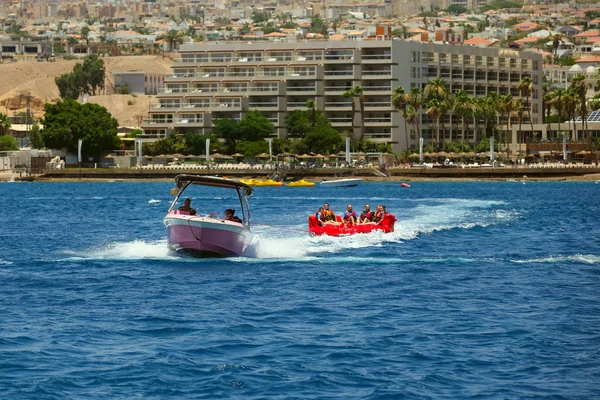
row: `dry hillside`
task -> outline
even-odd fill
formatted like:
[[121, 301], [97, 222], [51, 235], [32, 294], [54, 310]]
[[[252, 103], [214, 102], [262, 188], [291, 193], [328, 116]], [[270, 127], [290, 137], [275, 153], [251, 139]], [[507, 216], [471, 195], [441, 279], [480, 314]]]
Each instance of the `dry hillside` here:
[[[53, 62], [40, 62], [32, 61], [0, 64], [0, 112], [10, 115], [17, 112], [26, 110], [26, 99], [28, 92], [31, 96], [30, 105], [33, 113], [37, 117], [43, 116], [43, 105], [47, 102], [56, 102], [59, 98], [59, 91], [53, 79], [63, 74], [72, 72], [74, 65], [83, 61], [69, 60], [60, 60]], [[152, 96], [110, 95], [100, 95], [98, 96], [90, 96], [89, 102], [103, 105], [119, 121], [119, 125], [126, 126], [137, 126], [146, 115]], [[171, 60], [160, 56], [122, 56], [103, 58], [108, 78], [112, 80], [112, 72], [132, 72], [136, 71], [151, 72], [162, 72], [166, 73], [170, 71]]]

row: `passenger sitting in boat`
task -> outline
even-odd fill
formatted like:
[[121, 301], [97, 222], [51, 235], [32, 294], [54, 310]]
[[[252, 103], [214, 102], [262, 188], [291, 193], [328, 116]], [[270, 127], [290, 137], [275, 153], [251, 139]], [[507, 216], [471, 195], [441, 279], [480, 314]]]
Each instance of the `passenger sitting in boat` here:
[[351, 204], [347, 205], [347, 210], [343, 213], [342, 218], [345, 224], [354, 225], [356, 222], [356, 214], [354, 210], [353, 209]]
[[325, 224], [338, 224], [336, 217], [334, 213], [330, 208], [328, 203], [325, 203], [323, 208], [324, 208], [322, 213], [321, 216], [321, 221]]
[[186, 198], [184, 201], [184, 204], [178, 208], [178, 211], [183, 211], [189, 213], [190, 215], [194, 215], [196, 214], [196, 210], [193, 208], [191, 208], [191, 200], [190, 198]]
[[358, 222], [361, 223], [372, 223], [374, 218], [375, 213], [370, 209], [370, 205], [369, 204], [365, 204], [365, 208], [364, 210], [359, 217]]
[[384, 218], [386, 211], [386, 209], [384, 205], [377, 205], [377, 210], [375, 213], [375, 215], [373, 221], [376, 223], [380, 223]]
[[233, 209], [226, 209], [225, 212], [225, 219], [233, 222], [242, 223], [242, 220], [236, 216], [234, 216], [235, 210]]
[[322, 207], [321, 206], [315, 214], [317, 221], [318, 225], [321, 226], [323, 225], [323, 218], [324, 208]]

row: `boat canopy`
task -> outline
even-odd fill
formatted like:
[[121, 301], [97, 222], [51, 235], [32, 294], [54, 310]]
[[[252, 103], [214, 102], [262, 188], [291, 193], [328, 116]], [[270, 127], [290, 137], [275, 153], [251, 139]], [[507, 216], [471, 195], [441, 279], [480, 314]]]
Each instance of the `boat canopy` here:
[[223, 188], [242, 189], [247, 197], [252, 195], [254, 189], [249, 185], [239, 182], [223, 178], [210, 176], [205, 176], [185, 174], [180, 174], [175, 177], [176, 186], [180, 190], [190, 184], [219, 187]]

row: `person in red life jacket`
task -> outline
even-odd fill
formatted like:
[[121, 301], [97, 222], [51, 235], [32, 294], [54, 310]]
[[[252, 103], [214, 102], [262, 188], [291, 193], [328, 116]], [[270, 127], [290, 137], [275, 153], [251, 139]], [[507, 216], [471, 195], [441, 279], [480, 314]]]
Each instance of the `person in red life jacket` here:
[[369, 204], [365, 204], [365, 208], [364, 210], [359, 217], [358, 220], [359, 223], [372, 223], [374, 218], [375, 212], [370, 209], [370, 205]]
[[330, 208], [328, 203], [325, 203], [323, 209], [322, 216], [322, 220], [324, 224], [338, 224], [336, 217], [334, 213]]
[[321, 226], [323, 225], [324, 217], [324, 208], [322, 207], [321, 206], [315, 214], [317, 221], [318, 225]]
[[385, 206], [381, 205], [377, 205], [377, 210], [375, 213], [374, 219], [372, 220], [376, 223], [379, 223], [384, 219], [386, 211], [385, 210]]
[[342, 215], [343, 222], [348, 225], [354, 225], [356, 222], [356, 214], [354, 210], [353, 209], [351, 204], [347, 205], [347, 209]]
[[234, 216], [235, 210], [233, 209], [226, 209], [225, 212], [225, 218], [226, 220], [242, 224], [242, 220], [236, 216]]

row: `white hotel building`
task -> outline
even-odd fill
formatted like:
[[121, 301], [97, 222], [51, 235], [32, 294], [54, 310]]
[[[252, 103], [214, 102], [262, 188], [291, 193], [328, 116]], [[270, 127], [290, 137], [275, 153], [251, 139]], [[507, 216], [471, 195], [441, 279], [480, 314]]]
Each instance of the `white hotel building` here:
[[[413, 87], [424, 88], [428, 81], [437, 77], [443, 78], [452, 92], [462, 89], [474, 96], [483, 96], [490, 92], [520, 96], [517, 86], [523, 77], [532, 77], [534, 88], [531, 98], [533, 123], [542, 122], [542, 56], [532, 52], [394, 40], [347, 41], [247, 42], [202, 43], [183, 45], [179, 50], [178, 58], [172, 65], [173, 73], [165, 77], [164, 88], [157, 96], [157, 103], [151, 104], [148, 118], [142, 126], [146, 137], [161, 137], [174, 132], [182, 134], [187, 132], [210, 133], [215, 120], [222, 118], [240, 119], [246, 110], [258, 110], [275, 125], [274, 137], [287, 138], [284, 117], [293, 110], [305, 110], [307, 100], [314, 100], [318, 109], [331, 121], [332, 126], [341, 132], [352, 129], [351, 100], [342, 96], [342, 92], [361, 84], [364, 94], [364, 119], [360, 117], [360, 106], [357, 98], [354, 134], [360, 138], [363, 119], [366, 138], [379, 143], [391, 143], [396, 153], [406, 148], [405, 135], [409, 135], [410, 146], [417, 145], [417, 137], [409, 124], [409, 133], [405, 132], [402, 115], [390, 105], [393, 89], [401, 84], [407, 92]], [[446, 116], [445, 140], [460, 139], [462, 124], [459, 116]], [[422, 111], [422, 135], [426, 142], [436, 139], [430, 118]], [[475, 141], [472, 121], [466, 135], [467, 140]]]

